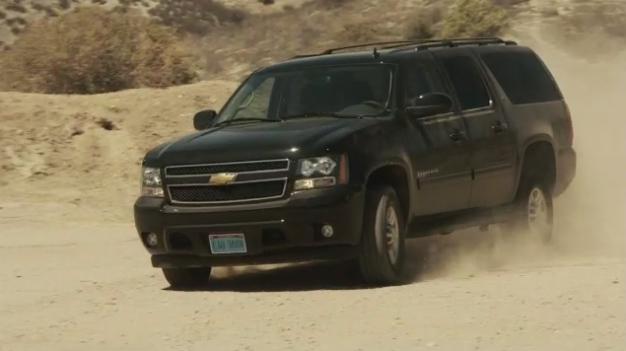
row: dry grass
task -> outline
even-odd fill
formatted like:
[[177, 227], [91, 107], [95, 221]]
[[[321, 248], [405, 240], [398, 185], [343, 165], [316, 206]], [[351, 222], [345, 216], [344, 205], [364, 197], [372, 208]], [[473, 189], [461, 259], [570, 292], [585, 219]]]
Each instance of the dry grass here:
[[409, 39], [449, 38], [454, 37], [473, 37], [492, 36], [501, 34], [508, 27], [508, 7], [519, 3], [522, 1], [499, 1], [497, 5], [491, 0], [457, 0], [453, 1], [423, 1], [414, 15], [410, 17], [406, 25], [404, 36]]
[[494, 4], [489, 0], [457, 0], [448, 11], [443, 21], [441, 32], [441, 37], [472, 37], [491, 36], [500, 34], [508, 25], [508, 17], [505, 9]]
[[424, 4], [410, 19], [406, 27], [405, 37], [408, 39], [429, 39], [438, 36], [441, 31], [442, 23], [444, 16], [444, 8], [439, 4]]
[[240, 24], [246, 17], [246, 13], [240, 10], [228, 8], [218, 2], [211, 0], [160, 0], [158, 4], [149, 10], [149, 14], [156, 17], [163, 24], [173, 27], [182, 32], [204, 35], [216, 27], [220, 27], [226, 24]]
[[11, 48], [2, 54], [1, 76], [4, 80], [3, 88], [31, 92], [87, 94], [113, 91], [144, 86], [153, 87], [162, 87], [191, 82], [195, 77], [191, 57], [176, 35], [170, 29], [154, 23], [142, 16], [130, 13], [110, 13], [100, 8], [83, 8], [54, 19], [41, 21], [32, 25], [19, 38]]

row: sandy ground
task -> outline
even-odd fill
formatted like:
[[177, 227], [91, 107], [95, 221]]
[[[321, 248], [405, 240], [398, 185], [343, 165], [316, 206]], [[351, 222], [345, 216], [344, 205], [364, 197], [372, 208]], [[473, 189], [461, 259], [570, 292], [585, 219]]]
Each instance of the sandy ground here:
[[[528, 262], [498, 265], [486, 270], [467, 268], [444, 272], [428, 271], [422, 281], [399, 287], [368, 289], [356, 285], [350, 271], [337, 264], [298, 265], [257, 272], [245, 271], [216, 278], [208, 290], [188, 292], [170, 291], [158, 272], [148, 267], [147, 258], [128, 223], [55, 223], [25, 220], [17, 212], [14, 220], [3, 218], [2, 267], [0, 271], [2, 304], [0, 311], [0, 350], [7, 350], [169, 350], [405, 350], [428, 349], [455, 350], [554, 350], [623, 350], [625, 311], [625, 267], [623, 257], [546, 257]], [[440, 244], [444, 256], [456, 250]]]
[[67, 207], [43, 202], [3, 204], [0, 216], [2, 265], [0, 269], [0, 350], [138, 350], [153, 349], [201, 350], [405, 350], [428, 349], [453, 350], [623, 350], [626, 336], [626, 266], [622, 242], [610, 232], [601, 230], [574, 237], [560, 230], [555, 247], [549, 248], [494, 238], [497, 233], [465, 232], [413, 242], [410, 249], [413, 254], [412, 264], [423, 268], [414, 283], [399, 287], [367, 288], [359, 285], [352, 270], [341, 264], [310, 264], [217, 271], [217, 277], [206, 290], [183, 292], [169, 290], [159, 272], [149, 267], [148, 258], [129, 223], [75, 218], [62, 221], [51, 215], [67, 212]]
[[[191, 129], [191, 113], [201, 108], [220, 106], [235, 86], [232, 82], [216, 81], [163, 90], [138, 90], [87, 97], [0, 93], [0, 350], [207, 350], [555, 350], [626, 350], [626, 146], [623, 136], [626, 124], [621, 107], [626, 91], [626, 55], [616, 52], [592, 61], [578, 59], [543, 42], [535, 42], [515, 32], [517, 38], [533, 45], [549, 64], [562, 87], [573, 114], [580, 165], [578, 175], [570, 190], [556, 201], [556, 234], [554, 246], [546, 247], [523, 241], [514, 241], [494, 229], [487, 233], [469, 231], [415, 241], [410, 246], [416, 282], [399, 287], [369, 288], [359, 285], [351, 268], [341, 264], [310, 264], [216, 270], [216, 277], [204, 291], [170, 291], [159, 271], [152, 269], [132, 225], [131, 206], [137, 191], [138, 163], [148, 147]], [[103, 127], [102, 119], [112, 122], [112, 131]]]

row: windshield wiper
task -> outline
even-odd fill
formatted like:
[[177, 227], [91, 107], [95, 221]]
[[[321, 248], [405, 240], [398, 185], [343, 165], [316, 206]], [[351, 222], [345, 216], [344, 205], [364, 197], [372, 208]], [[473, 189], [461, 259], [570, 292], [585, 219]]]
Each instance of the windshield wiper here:
[[229, 125], [240, 122], [279, 122], [283, 121], [279, 119], [257, 118], [237, 118], [235, 119], [231, 119], [217, 123], [217, 124], [213, 125], [213, 127], [217, 127]]

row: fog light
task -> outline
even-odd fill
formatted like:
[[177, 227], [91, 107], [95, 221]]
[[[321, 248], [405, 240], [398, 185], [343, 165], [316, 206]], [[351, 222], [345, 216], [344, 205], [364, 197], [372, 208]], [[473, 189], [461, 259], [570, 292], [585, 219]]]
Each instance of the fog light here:
[[330, 187], [336, 184], [336, 177], [324, 177], [322, 178], [311, 178], [299, 179], [295, 181], [294, 186], [294, 190], [305, 190], [319, 188]]
[[321, 233], [323, 237], [327, 238], [331, 238], [334, 234], [334, 228], [330, 225], [326, 225], [328, 224], [321, 226]]
[[158, 238], [157, 234], [153, 233], [148, 233], [146, 236], [146, 244], [151, 247], [156, 247], [158, 244]]

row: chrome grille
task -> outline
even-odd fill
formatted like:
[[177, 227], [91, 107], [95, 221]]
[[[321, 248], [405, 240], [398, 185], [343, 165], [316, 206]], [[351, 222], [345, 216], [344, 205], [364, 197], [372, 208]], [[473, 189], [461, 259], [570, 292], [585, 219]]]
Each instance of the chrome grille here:
[[200, 202], [204, 203], [229, 202], [247, 201], [252, 199], [257, 200], [272, 198], [282, 196], [286, 182], [282, 180], [270, 181], [248, 183], [243, 183], [224, 186], [208, 186], [202, 185], [174, 186], [170, 187], [170, 194], [175, 201], [190, 203]]
[[172, 177], [179, 176], [188, 176], [209, 175], [217, 173], [222, 173], [226, 172], [231, 173], [241, 173], [264, 172], [287, 171], [289, 167], [289, 160], [283, 160], [256, 161], [248, 162], [227, 163], [181, 166], [174, 166], [166, 167], [166, 176]]
[[[273, 160], [192, 165], [169, 166], [165, 168], [165, 183], [170, 200], [173, 204], [218, 204], [239, 203], [257, 201], [265, 201], [285, 197], [290, 163], [288, 159]], [[226, 184], [210, 184], [209, 180], [215, 176], [228, 173], [237, 175], [231, 182]]]

